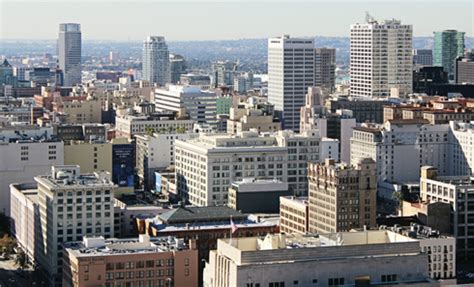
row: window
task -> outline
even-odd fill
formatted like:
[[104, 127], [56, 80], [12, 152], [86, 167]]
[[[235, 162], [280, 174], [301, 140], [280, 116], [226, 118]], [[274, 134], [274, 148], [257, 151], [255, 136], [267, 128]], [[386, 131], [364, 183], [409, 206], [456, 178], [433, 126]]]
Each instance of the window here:
[[189, 266], [189, 258], [185, 258], [185, 266]]
[[344, 278], [329, 278], [328, 281], [328, 285], [331, 286], [337, 286], [344, 285]]
[[269, 287], [285, 287], [285, 282], [270, 282], [269, 285]]
[[185, 268], [185, 276], [189, 276], [189, 268]]
[[393, 282], [397, 281], [397, 275], [395, 274], [390, 274], [388, 275], [382, 275], [381, 277], [381, 281], [384, 282]]

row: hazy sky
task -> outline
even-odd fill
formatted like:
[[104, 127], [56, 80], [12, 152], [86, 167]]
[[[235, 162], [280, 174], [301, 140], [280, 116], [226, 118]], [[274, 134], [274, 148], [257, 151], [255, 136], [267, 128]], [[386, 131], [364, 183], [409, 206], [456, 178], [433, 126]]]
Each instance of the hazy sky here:
[[455, 29], [465, 31], [467, 36], [473, 36], [474, 24], [474, 1], [436, 1], [414, 0], [388, 1], [380, 0], [376, 2], [364, 1], [271, 1], [265, 0], [249, 1], [206, 1], [188, 0], [162, 1], [140, 0], [136, 1], [86, 0], [79, 1], [75, 0], [34, 1], [0, 0], [0, 39], [53, 39], [57, 37], [58, 24], [62, 22], [76, 22], [82, 25], [83, 39], [143, 40], [147, 35], [163, 35], [169, 40], [202, 40], [256, 38], [264, 38], [284, 34], [295, 36], [348, 36], [350, 24], [364, 21], [365, 11], [369, 11], [376, 19], [393, 18], [400, 19], [404, 23], [413, 24], [414, 36], [431, 36], [434, 30]]

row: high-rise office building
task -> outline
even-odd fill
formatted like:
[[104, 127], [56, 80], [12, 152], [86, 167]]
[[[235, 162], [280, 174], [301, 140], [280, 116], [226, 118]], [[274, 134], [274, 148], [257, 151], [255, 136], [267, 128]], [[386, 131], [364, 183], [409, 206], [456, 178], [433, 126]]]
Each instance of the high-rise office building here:
[[387, 97], [393, 94], [405, 95], [412, 92], [412, 68], [413, 64], [412, 55], [412, 25], [404, 25], [400, 21], [395, 19], [380, 21], [375, 20], [369, 15], [367, 15], [366, 23], [358, 23], [351, 25], [350, 46], [350, 95], [354, 97]]
[[457, 57], [463, 56], [464, 52], [465, 43], [464, 42], [464, 32], [460, 32], [455, 30], [447, 30], [439, 32], [434, 32], [434, 59], [433, 64], [436, 66], [442, 66], [447, 73], [450, 79], [454, 79], [455, 69], [455, 62]]
[[275, 110], [280, 119], [283, 119], [285, 129], [291, 129], [295, 131], [299, 131], [299, 122], [300, 109], [304, 106], [305, 100], [305, 94], [308, 88], [314, 85], [314, 60], [315, 56], [313, 39], [307, 39], [291, 38], [287, 35], [275, 38], [269, 38], [268, 43], [268, 101], [275, 105]]
[[335, 88], [335, 80], [336, 58], [336, 49], [332, 48], [315, 48], [315, 64], [314, 68], [315, 76], [314, 85], [319, 86], [325, 89], [326, 91], [333, 92]]
[[143, 60], [142, 64], [143, 72], [143, 79], [148, 81], [152, 83], [156, 83], [163, 87], [169, 80], [169, 68], [170, 70], [169, 53], [168, 48], [164, 37], [158, 36], [150, 36], [144, 41], [143, 50]]
[[376, 206], [377, 195], [376, 164], [374, 160], [369, 158], [359, 161], [356, 165], [350, 166], [344, 163], [336, 164], [334, 160], [326, 159], [325, 163], [309, 163], [308, 170], [309, 194], [309, 231], [313, 233], [328, 233], [344, 231], [348, 231], [353, 228], [371, 227], [375, 227], [376, 223]]
[[72, 86], [76, 84], [80, 84], [82, 80], [81, 77], [81, 55], [82, 37], [80, 24], [65, 23], [59, 25], [58, 48], [58, 54], [59, 68], [63, 71], [64, 79], [64, 86]]
[[413, 60], [413, 65], [416, 66], [432, 66], [433, 64], [433, 51], [430, 49], [414, 49], [412, 50]]
[[181, 75], [187, 74], [186, 73], [186, 62], [183, 56], [176, 54], [171, 54], [169, 55], [170, 67], [170, 82], [174, 84], [177, 84], [180, 80]]

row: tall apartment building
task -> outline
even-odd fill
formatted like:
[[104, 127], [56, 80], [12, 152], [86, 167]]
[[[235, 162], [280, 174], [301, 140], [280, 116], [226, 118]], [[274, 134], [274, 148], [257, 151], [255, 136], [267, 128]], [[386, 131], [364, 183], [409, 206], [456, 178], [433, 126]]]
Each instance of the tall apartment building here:
[[400, 95], [406, 95], [412, 92], [412, 68], [413, 64], [412, 53], [412, 25], [406, 25], [401, 23], [401, 21], [393, 19], [379, 22], [367, 15], [366, 23], [358, 23], [351, 25], [350, 44], [350, 95], [353, 97], [389, 97], [393, 92]]
[[414, 119], [416, 120], [391, 120], [386, 122], [383, 126], [377, 127], [357, 127], [353, 128], [353, 135], [351, 139], [351, 163], [355, 164], [360, 160], [364, 158], [370, 158], [377, 162], [377, 177], [379, 183], [385, 181], [403, 183], [412, 182], [417, 182], [420, 175], [419, 170], [422, 165], [431, 165], [436, 166], [444, 175], [449, 172], [449, 163], [451, 160], [448, 155], [449, 151], [448, 139], [449, 135], [449, 125], [431, 125], [425, 120]]
[[233, 181], [237, 181], [247, 177], [253, 177], [259, 179], [277, 179], [284, 182], [288, 182], [290, 191], [294, 194], [301, 195], [307, 194], [307, 161], [320, 161], [326, 158], [338, 159], [338, 140], [326, 139], [321, 139], [316, 131], [299, 134], [286, 130], [275, 134], [265, 134], [259, 135], [255, 132], [246, 132], [239, 135], [201, 135], [197, 138], [184, 141], [176, 141], [176, 159], [176, 180], [178, 193], [192, 204], [202, 206], [227, 204], [228, 197], [227, 192]]
[[314, 71], [315, 73], [314, 86], [324, 87], [326, 91], [330, 92], [334, 92], [335, 88], [335, 81], [336, 59], [336, 49], [332, 48], [315, 48], [315, 54]]
[[414, 49], [412, 50], [413, 60], [413, 65], [416, 66], [433, 66], [433, 51], [430, 49]]
[[280, 221], [279, 221], [281, 233], [292, 234], [294, 233], [305, 234], [309, 232], [309, 206], [308, 197], [282, 196], [280, 199]]
[[64, 78], [64, 86], [68, 87], [82, 83], [81, 74], [81, 61], [82, 39], [81, 29], [80, 24], [65, 23], [59, 25], [58, 46], [58, 60], [59, 68], [62, 70]]
[[337, 164], [332, 160], [327, 159], [324, 164], [314, 163], [310, 163], [308, 169], [309, 193], [309, 231], [315, 233], [330, 233], [344, 231], [348, 231], [353, 228], [376, 227], [377, 192], [376, 165], [372, 159], [364, 159], [352, 166], [343, 163]]
[[[11, 141], [7, 138], [0, 142], [0, 212], [9, 215], [10, 213], [10, 190], [9, 185], [13, 183], [28, 183], [33, 181], [34, 176], [48, 172], [51, 165], [62, 165], [64, 162], [64, 146], [63, 142], [52, 140], [48, 140], [38, 139], [34, 140], [28, 139], [19, 139]], [[27, 133], [31, 135], [33, 133]]]
[[438, 176], [438, 171], [435, 167], [425, 166], [421, 168], [420, 187], [420, 195], [422, 200], [429, 203], [440, 202], [449, 203], [451, 206], [451, 224], [452, 232], [456, 240], [457, 259], [466, 260], [474, 256], [474, 248], [471, 243], [474, 239], [474, 229], [473, 225], [474, 221], [470, 215], [473, 211], [474, 199], [474, 183], [473, 179], [470, 175], [464, 176]]
[[216, 103], [217, 97], [216, 93], [209, 91], [204, 91], [197, 87], [177, 85], [170, 85], [166, 88], [159, 88], [155, 89], [155, 94], [154, 98], [157, 111], [164, 112], [175, 112], [188, 115], [187, 116], [192, 120], [198, 123], [207, 123], [212, 124], [216, 122]]
[[314, 60], [315, 56], [313, 39], [305, 39], [291, 38], [287, 35], [280, 37], [268, 39], [268, 101], [275, 105], [275, 110], [279, 112], [278, 117], [282, 119], [284, 128], [299, 131], [299, 116], [300, 110], [304, 105], [305, 95], [307, 88], [314, 85]]
[[86, 235], [93, 235], [109, 237], [114, 237], [114, 210], [113, 199], [116, 186], [111, 180], [109, 173], [80, 174], [80, 166], [51, 166], [51, 174], [37, 176], [33, 179], [37, 182], [38, 190], [39, 220], [40, 226], [35, 241], [39, 247], [36, 261], [47, 276], [48, 280], [55, 285], [60, 285], [63, 265], [63, 243], [82, 239]]
[[168, 47], [165, 41], [165, 38], [160, 36], [148, 36], [143, 45], [143, 55], [142, 64], [143, 74], [143, 78], [151, 83], [155, 83], [162, 87], [169, 82], [170, 70], [169, 54]]
[[447, 73], [450, 79], [454, 79], [455, 69], [455, 64], [456, 58], [464, 55], [464, 47], [465, 49], [464, 37], [465, 33], [454, 30], [444, 30], [446, 31], [434, 32], [434, 48], [433, 52], [434, 58], [433, 64], [436, 66], [442, 66]]
[[198, 273], [199, 269], [198, 252], [192, 240], [188, 245], [181, 239], [173, 237], [151, 238], [147, 235], [140, 235], [139, 238], [113, 239], [104, 239], [104, 237], [86, 237], [80, 242], [65, 243], [63, 274], [62, 282], [64, 287], [82, 287], [103, 286], [107, 287], [126, 286], [199, 286]]
[[351, 232], [322, 234], [318, 237], [310, 236], [277, 234], [260, 237], [253, 237], [226, 239], [219, 239], [216, 250], [211, 251], [204, 270], [204, 285], [212, 287], [229, 286], [270, 286], [274, 287], [289, 286], [364, 286], [379, 285], [384, 286], [391, 285], [418, 286], [438, 286], [438, 281], [430, 280], [428, 258], [427, 254], [421, 252], [420, 241], [386, 230], [375, 230], [363, 232]]
[[63, 117], [62, 124], [73, 124], [96, 123], [102, 123], [102, 109], [100, 103], [97, 99], [91, 98], [86, 99], [67, 101], [58, 100], [60, 101], [52, 103], [53, 111], [60, 113]]

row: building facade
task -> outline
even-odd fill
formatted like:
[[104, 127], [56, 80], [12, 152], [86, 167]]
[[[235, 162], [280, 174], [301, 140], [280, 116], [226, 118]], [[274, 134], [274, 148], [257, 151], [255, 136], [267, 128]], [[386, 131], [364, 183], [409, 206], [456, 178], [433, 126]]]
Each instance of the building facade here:
[[299, 117], [300, 109], [304, 106], [305, 94], [308, 88], [314, 85], [314, 60], [315, 56], [314, 47], [314, 40], [310, 39], [306, 39], [290, 38], [287, 34], [286, 36], [275, 38], [269, 38], [268, 43], [268, 101], [275, 105], [275, 110], [279, 112], [278, 117], [282, 119], [284, 128], [299, 131]]
[[413, 58], [413, 65], [416, 66], [433, 66], [433, 51], [430, 49], [414, 49], [412, 50]]
[[337, 164], [331, 160], [326, 160], [325, 164], [311, 163], [308, 168], [309, 190], [309, 231], [313, 233], [322, 233], [348, 231], [353, 228], [376, 227], [377, 192], [376, 165], [372, 159], [363, 159], [354, 166], [350, 166], [346, 164]]
[[393, 19], [379, 22], [367, 15], [366, 23], [351, 25], [350, 44], [350, 95], [353, 97], [388, 97], [394, 92], [400, 95], [406, 95], [412, 92], [412, 68], [413, 64], [412, 53], [412, 25], [401, 24], [401, 21]]
[[144, 41], [143, 48], [143, 57], [142, 62], [143, 78], [151, 83], [155, 83], [162, 87], [169, 82], [170, 70], [169, 54], [168, 47], [165, 41], [165, 38], [160, 36], [150, 36]]
[[420, 242], [407, 237], [396, 237], [396, 233], [384, 230], [379, 231], [351, 232], [319, 235], [319, 237], [295, 235], [268, 235], [264, 238], [252, 237], [218, 240], [217, 249], [211, 251], [204, 272], [204, 285], [212, 287], [217, 286], [221, 287], [268, 286], [345, 286], [402, 284], [406, 286], [438, 286], [437, 282], [429, 278], [428, 263], [428, 256], [420, 251]]
[[42, 175], [34, 177], [38, 187], [39, 220], [41, 224], [37, 234], [35, 242], [39, 247], [36, 260], [52, 285], [60, 285], [62, 276], [64, 250], [63, 243], [82, 239], [86, 235], [100, 235], [108, 238], [114, 236], [114, 212], [113, 199], [116, 186], [110, 179], [110, 173], [80, 174], [80, 166], [52, 166], [50, 175]]
[[58, 48], [58, 60], [59, 68], [62, 70], [64, 78], [64, 86], [68, 87], [73, 86], [82, 82], [81, 69], [82, 36], [80, 24], [65, 23], [59, 25]]
[[315, 61], [314, 68], [315, 76], [314, 85], [324, 88], [328, 92], [334, 92], [335, 88], [335, 81], [336, 59], [336, 49], [332, 48], [315, 48]]
[[104, 237], [84, 237], [82, 242], [65, 243], [63, 274], [62, 282], [64, 287], [81, 287], [104, 286], [108, 287], [125, 286], [198, 286], [198, 253], [192, 240], [187, 244], [181, 239], [171, 237], [167, 238], [151, 238], [146, 235], [140, 235], [139, 238], [115, 239], [104, 239]]
[[464, 38], [465, 33], [454, 30], [447, 30], [439, 32], [434, 32], [434, 48], [433, 53], [434, 57], [433, 62], [434, 65], [443, 67], [445, 72], [447, 72], [450, 79], [454, 79], [456, 58], [463, 56], [465, 47]]
[[280, 199], [280, 232], [288, 234], [295, 234], [293, 233], [305, 234], [309, 232], [309, 206], [308, 197], [282, 196]]
[[217, 97], [216, 93], [209, 91], [204, 91], [199, 88], [200, 87], [192, 86], [170, 85], [166, 88], [159, 88], [155, 89], [155, 103], [157, 111], [164, 112], [174, 112], [186, 115], [192, 120], [198, 123], [216, 124], [216, 103]]

